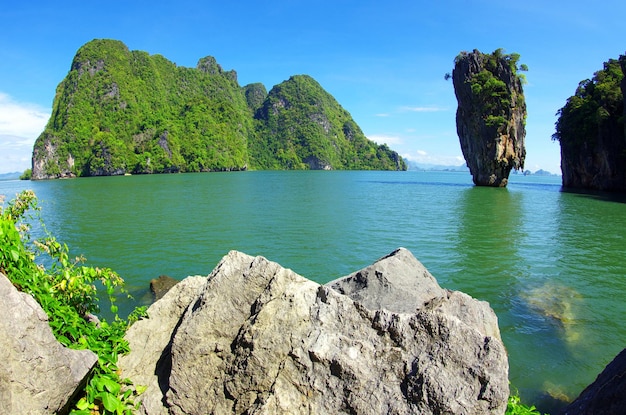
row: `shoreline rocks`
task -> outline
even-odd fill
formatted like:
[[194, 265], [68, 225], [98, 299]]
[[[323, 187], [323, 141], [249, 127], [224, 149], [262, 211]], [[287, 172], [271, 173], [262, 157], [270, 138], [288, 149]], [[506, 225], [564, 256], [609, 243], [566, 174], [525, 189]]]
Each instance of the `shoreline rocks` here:
[[361, 271], [323, 286], [262, 257], [254, 257], [235, 251], [228, 253], [207, 278], [195, 277], [185, 279], [147, 310], [149, 318], [136, 322], [126, 334], [132, 351], [118, 361], [123, 376], [148, 387], [142, 398], [141, 414], [269, 413], [410, 413], [500, 414], [505, 412], [509, 392], [507, 355], [499, 334], [496, 317], [487, 303], [474, 300], [467, 295], [442, 289], [424, 267], [406, 249], [399, 249]]
[[73, 398], [83, 387], [88, 375], [97, 362], [97, 357], [91, 350], [75, 350], [67, 348], [57, 341], [48, 323], [48, 316], [32, 296], [18, 291], [4, 274], [0, 274], [0, 331], [4, 334], [0, 338], [0, 349], [4, 354], [4, 358], [0, 360], [0, 414], [66, 414]]

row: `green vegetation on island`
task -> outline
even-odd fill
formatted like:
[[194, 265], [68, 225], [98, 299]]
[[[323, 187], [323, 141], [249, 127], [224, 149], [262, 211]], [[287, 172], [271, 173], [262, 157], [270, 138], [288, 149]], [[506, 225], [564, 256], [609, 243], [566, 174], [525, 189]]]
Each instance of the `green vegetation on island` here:
[[525, 125], [527, 113], [523, 88], [525, 81], [524, 75], [518, 72], [529, 69], [524, 65], [518, 65], [520, 54], [505, 54], [502, 48], [488, 54], [475, 49], [471, 52], [461, 52], [454, 60], [454, 69], [452, 75], [446, 74], [446, 78], [452, 78], [458, 105], [456, 116], [456, 126], [462, 151], [473, 178], [475, 184], [481, 186], [506, 186], [511, 169], [523, 170], [526, 152], [525, 147]]
[[[516, 53], [506, 54], [502, 48], [498, 48], [492, 54], [482, 54], [483, 60], [481, 70], [470, 75], [468, 82], [476, 101], [481, 103], [482, 116], [487, 126], [496, 128], [501, 133], [507, 124], [512, 109], [525, 106], [525, 98], [523, 93], [513, 94], [514, 89], [509, 86], [502, 78], [503, 64], [507, 66], [513, 78], [519, 79], [521, 84], [526, 84], [525, 75], [520, 71], [528, 71], [527, 65], [519, 63], [520, 55]], [[468, 56], [468, 52], [461, 52], [455, 59], [455, 65]]]
[[564, 187], [619, 191], [626, 191], [626, 133], [624, 93], [626, 86], [624, 75], [626, 71], [626, 55], [622, 55], [619, 59], [610, 59], [604, 64], [602, 69], [594, 73], [593, 77], [580, 82], [573, 96], [567, 99], [566, 104], [557, 112], [558, 118], [552, 138], [560, 142], [561, 150], [561, 165]]
[[[578, 86], [574, 95], [567, 99], [566, 104], [556, 113], [559, 117], [555, 125], [556, 130], [552, 137], [555, 140], [576, 146], [594, 145], [604, 130], [609, 130], [613, 132], [620, 132], [623, 138], [624, 130], [624, 99], [620, 85], [624, 75], [621, 69], [620, 61], [615, 59], [609, 59], [603, 66], [602, 70], [595, 72], [592, 78], [581, 81]], [[619, 58], [626, 61], [626, 55]]]
[[[380, 146], [366, 139], [350, 115], [316, 82], [305, 76], [294, 77], [273, 88], [268, 95], [264, 85], [257, 83], [239, 87], [236, 71], [224, 71], [212, 56], [200, 59], [196, 68], [179, 67], [162, 56], [139, 51], [130, 51], [121, 41], [101, 39], [89, 42], [78, 50], [68, 74], [57, 88], [50, 120], [35, 144], [33, 154], [33, 179], [73, 176], [116, 175], [130, 173], [149, 173], [223, 171], [253, 169], [284, 169], [317, 168], [319, 164], [335, 169], [406, 169], [405, 162], [385, 145]], [[289, 103], [284, 107], [277, 107], [280, 102]]]
[[257, 138], [250, 147], [253, 164], [256, 168], [267, 169], [314, 169], [407, 170], [403, 159], [385, 145], [380, 145], [368, 140], [347, 111], [310, 76], [298, 75], [274, 87], [256, 112]]

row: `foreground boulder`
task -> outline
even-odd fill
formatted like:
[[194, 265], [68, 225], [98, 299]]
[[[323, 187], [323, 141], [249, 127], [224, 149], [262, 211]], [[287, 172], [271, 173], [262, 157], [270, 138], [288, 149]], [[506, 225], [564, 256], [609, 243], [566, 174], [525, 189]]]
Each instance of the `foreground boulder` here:
[[89, 350], [74, 350], [66, 348], [56, 340], [49, 325], [47, 316], [35, 299], [29, 295], [18, 291], [4, 275], [0, 273], [0, 349], [3, 353], [3, 357], [0, 361], [0, 413], [8, 415], [66, 413], [72, 398], [82, 386], [87, 376], [97, 361], [97, 356]]
[[147, 387], [146, 391], [141, 395], [142, 413], [153, 414], [168, 414], [167, 409], [163, 405], [163, 393], [167, 390], [169, 374], [171, 370], [171, 338], [183, 314], [188, 306], [197, 299], [207, 282], [207, 277], [195, 277], [187, 278], [173, 286], [161, 299], [150, 306], [148, 310], [149, 318], [135, 323], [127, 331], [126, 338], [129, 342], [131, 353], [121, 356], [118, 361], [118, 366], [124, 370], [124, 377], [130, 377], [135, 384]]
[[562, 415], [617, 415], [626, 413], [626, 349], [624, 349], [606, 367], [593, 383], [586, 388], [576, 399], [563, 410]]
[[[119, 361], [124, 376], [152, 385], [143, 395], [142, 414], [239, 414], [304, 413], [483, 414], [504, 414], [509, 393], [507, 356], [499, 335], [496, 317], [487, 303], [477, 301], [464, 294], [441, 289], [421, 264], [406, 249], [399, 249], [371, 266], [341, 280], [322, 286], [262, 257], [253, 257], [234, 251], [225, 256], [203, 284], [183, 281], [148, 309], [149, 318], [135, 323], [127, 335], [132, 352]], [[153, 347], [152, 336], [158, 336], [159, 347]], [[184, 312], [182, 305], [189, 301]]]

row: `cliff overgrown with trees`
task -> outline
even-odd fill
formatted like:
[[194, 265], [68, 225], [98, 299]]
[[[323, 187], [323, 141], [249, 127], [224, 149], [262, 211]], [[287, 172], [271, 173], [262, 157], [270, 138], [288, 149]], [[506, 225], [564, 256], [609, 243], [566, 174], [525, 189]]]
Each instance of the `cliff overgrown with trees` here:
[[626, 192], [626, 117], [624, 100], [626, 88], [626, 56], [622, 55], [619, 59], [610, 59], [604, 64], [602, 69], [594, 73], [593, 77], [580, 82], [574, 94], [558, 112], [558, 119], [555, 126], [556, 130], [552, 138], [560, 142], [561, 150], [561, 163], [563, 186], [567, 188], [580, 188]]
[[57, 87], [51, 118], [33, 147], [33, 179], [75, 176], [116, 175], [130, 173], [152, 173], [218, 171], [254, 169], [407, 169], [404, 160], [386, 146], [377, 144], [367, 139], [346, 110], [314, 80], [307, 76], [295, 76], [275, 87], [268, 94], [262, 83], [239, 87], [236, 71], [224, 71], [212, 56], [200, 59], [196, 68], [179, 67], [162, 56], [139, 51], [130, 51], [121, 41], [101, 39], [89, 42], [78, 50], [67, 76]]
[[462, 52], [455, 58], [455, 65], [452, 75], [446, 74], [447, 79], [452, 77], [458, 104], [456, 119], [457, 130], [463, 154], [476, 185], [491, 186], [507, 186], [509, 174], [512, 169], [523, 169], [526, 151], [524, 142], [525, 138], [526, 105], [522, 86], [525, 82], [524, 74], [518, 72], [528, 70], [527, 66], [519, 63], [520, 55], [515, 53], [507, 54], [500, 48], [489, 55], [476, 50], [469, 52]]

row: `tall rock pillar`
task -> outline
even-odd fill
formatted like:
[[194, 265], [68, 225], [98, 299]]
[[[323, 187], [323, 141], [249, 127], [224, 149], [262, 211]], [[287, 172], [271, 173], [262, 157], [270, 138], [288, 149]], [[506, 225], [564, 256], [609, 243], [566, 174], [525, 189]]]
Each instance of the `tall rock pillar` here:
[[476, 185], [502, 187], [507, 185], [511, 169], [523, 169], [526, 151], [524, 143], [525, 131], [526, 105], [522, 87], [523, 76], [517, 74], [518, 69], [525, 70], [525, 64], [518, 68], [517, 64], [519, 54], [505, 54], [499, 49], [490, 54], [484, 54], [475, 49], [472, 53], [463, 52], [457, 56], [452, 76], [458, 107], [456, 115], [457, 132], [465, 159]]

